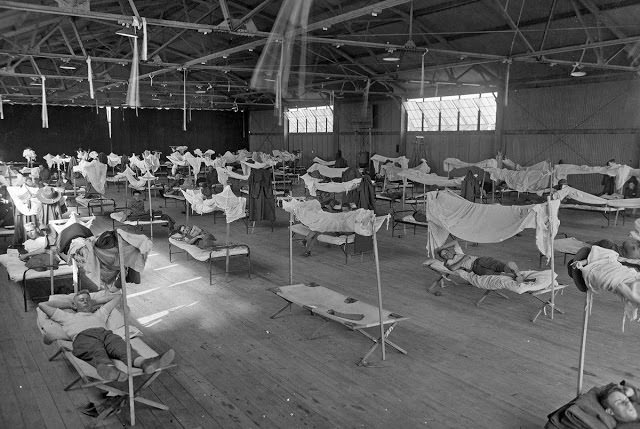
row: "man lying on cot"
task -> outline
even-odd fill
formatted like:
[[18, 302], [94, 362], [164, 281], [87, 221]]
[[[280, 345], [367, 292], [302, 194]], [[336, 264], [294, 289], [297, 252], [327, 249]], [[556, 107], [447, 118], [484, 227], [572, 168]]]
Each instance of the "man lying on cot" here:
[[[105, 304], [98, 308], [97, 303], [92, 300], [89, 291], [85, 289], [78, 292], [73, 299], [73, 308], [75, 312], [69, 313], [48, 303], [39, 303], [39, 309], [45, 313], [50, 319], [62, 325], [64, 331], [73, 341], [73, 355], [88, 362], [96, 368], [98, 375], [107, 381], [126, 380], [126, 374], [122, 373], [116, 368], [112, 359], [116, 359], [126, 363], [126, 343], [121, 337], [106, 329], [107, 320], [112, 310], [122, 304], [121, 295], [112, 296]], [[150, 374], [171, 364], [175, 356], [174, 350], [170, 349], [163, 354], [153, 358], [146, 359], [140, 356], [132, 348], [131, 353], [133, 366], [143, 370], [145, 374]]]
[[501, 275], [510, 277], [519, 283], [523, 283], [524, 279], [514, 261], [503, 262], [491, 257], [478, 257], [464, 254], [456, 253], [455, 249], [456, 241], [447, 244], [438, 250], [438, 254], [444, 261], [445, 266], [453, 271], [460, 269], [471, 272], [477, 275]]
[[170, 237], [174, 239], [183, 241], [188, 244], [196, 245], [202, 249], [214, 247], [216, 244], [216, 239], [214, 235], [195, 225], [187, 226], [189, 225], [179, 225], [176, 230], [177, 232]]
[[[598, 395], [598, 400], [607, 413], [614, 417], [617, 423], [616, 427], [632, 427], [636, 428], [640, 427], [640, 395], [637, 389], [627, 384], [624, 381], [619, 384], [611, 384], [605, 387]], [[639, 425], [620, 425], [623, 423], [631, 423], [636, 421]]]
[[[144, 202], [141, 190], [133, 190], [133, 200], [129, 206], [129, 212], [126, 218], [127, 221], [136, 221], [138, 220], [145, 221], [149, 220], [149, 212], [145, 210]], [[175, 221], [167, 214], [165, 214], [161, 211], [153, 210], [153, 218], [168, 221], [168, 226], [170, 231], [174, 230]]]

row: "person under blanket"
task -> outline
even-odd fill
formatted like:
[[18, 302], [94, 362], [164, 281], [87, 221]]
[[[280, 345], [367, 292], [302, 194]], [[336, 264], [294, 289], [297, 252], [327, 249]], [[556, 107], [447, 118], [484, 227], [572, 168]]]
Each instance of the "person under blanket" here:
[[[126, 374], [122, 373], [116, 368], [112, 359], [127, 362], [126, 343], [122, 338], [106, 328], [107, 320], [113, 309], [122, 304], [121, 294], [114, 296], [98, 309], [88, 290], [84, 289], [77, 292], [73, 299], [73, 312], [69, 313], [48, 303], [39, 303], [39, 309], [45, 313], [50, 319], [62, 325], [64, 332], [73, 340], [73, 355], [89, 363], [96, 368], [98, 375], [107, 381], [126, 381]], [[150, 374], [171, 364], [175, 356], [174, 350], [170, 349], [163, 354], [153, 358], [145, 359], [132, 349], [131, 354], [133, 366], [142, 369], [145, 374]]]
[[202, 249], [214, 247], [216, 239], [214, 235], [195, 225], [188, 226], [186, 225], [181, 225], [177, 227], [177, 232], [171, 236], [174, 239], [183, 241], [188, 244], [196, 245]]
[[524, 279], [517, 266], [514, 261], [503, 262], [491, 257], [478, 257], [456, 253], [453, 245], [440, 249], [438, 254], [444, 261], [446, 267], [453, 271], [460, 269], [482, 276], [485, 275], [501, 275], [510, 277], [519, 283], [523, 283]]
[[[623, 381], [619, 384], [611, 384], [605, 387], [598, 395], [598, 400], [607, 413], [614, 417], [617, 423], [631, 423], [635, 422], [639, 423], [637, 426], [632, 424], [632, 427], [640, 427], [640, 396], [638, 391], [635, 387], [631, 386]], [[615, 427], [622, 427], [620, 424]]]
[[[127, 221], [144, 220], [149, 220], [149, 213], [146, 211], [141, 190], [133, 190], [133, 200], [130, 204], [129, 208], [129, 212], [126, 218]], [[175, 222], [169, 215], [164, 213], [161, 211], [153, 211], [153, 218], [168, 221], [169, 232], [173, 232], [175, 224]]]

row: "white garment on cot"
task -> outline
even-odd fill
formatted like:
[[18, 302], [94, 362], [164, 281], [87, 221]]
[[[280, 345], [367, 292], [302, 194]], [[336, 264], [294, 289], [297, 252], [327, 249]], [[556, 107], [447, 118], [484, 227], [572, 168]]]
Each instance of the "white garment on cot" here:
[[56, 309], [51, 318], [52, 320], [61, 324], [66, 335], [73, 340], [81, 332], [87, 329], [96, 328], [105, 328], [109, 313], [106, 313], [104, 306], [92, 313], [79, 312], [71, 313], [66, 312], [60, 309]]

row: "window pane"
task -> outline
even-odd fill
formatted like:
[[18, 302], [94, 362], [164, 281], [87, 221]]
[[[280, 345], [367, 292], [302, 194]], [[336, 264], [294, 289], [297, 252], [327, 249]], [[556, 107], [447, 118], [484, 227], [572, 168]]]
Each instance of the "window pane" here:
[[[441, 126], [440, 131], [469, 131], [478, 129], [478, 114], [480, 110], [480, 130], [494, 130], [496, 119], [496, 101], [497, 93], [491, 91], [490, 93], [470, 94], [441, 97], [410, 99], [405, 102], [405, 106], [408, 116], [408, 131], [420, 131], [422, 126], [425, 131], [437, 131], [441, 115]], [[424, 125], [422, 117], [417, 115], [418, 109], [424, 117]], [[458, 125], [458, 114], [460, 123]]]
[[286, 113], [287, 117], [290, 121], [289, 130], [290, 133], [300, 133], [331, 132], [333, 131], [333, 111], [332, 106], [315, 106], [317, 107], [289, 109]]

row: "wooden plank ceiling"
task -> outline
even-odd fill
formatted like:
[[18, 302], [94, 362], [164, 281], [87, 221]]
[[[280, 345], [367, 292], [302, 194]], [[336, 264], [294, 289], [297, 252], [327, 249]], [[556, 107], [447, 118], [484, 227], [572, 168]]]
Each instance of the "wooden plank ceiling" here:
[[[417, 97], [423, 80], [426, 94], [433, 94], [434, 88], [449, 85], [488, 90], [504, 87], [508, 75], [509, 88], [576, 80], [569, 73], [582, 70], [588, 74], [580, 79], [588, 81], [636, 77], [640, 55], [640, 2], [625, 0], [389, 0], [374, 2], [366, 0], [311, 0], [307, 26], [300, 24], [292, 11], [307, 0], [54, 0], [0, 1], [0, 93], [5, 103], [41, 103], [41, 75], [46, 77], [47, 103], [66, 105], [122, 105], [125, 101], [133, 54], [133, 39], [115, 33], [145, 18], [148, 25], [148, 61], [139, 62], [141, 102], [144, 107], [182, 108], [185, 77], [187, 104], [194, 109], [269, 108], [275, 104], [274, 89], [252, 86], [250, 82], [263, 50], [269, 49], [275, 59], [260, 66], [262, 82], [274, 82], [280, 62], [281, 38], [270, 36], [274, 27], [288, 30], [284, 45], [292, 47], [289, 80], [283, 92], [284, 104], [337, 97], [360, 97], [367, 89], [370, 96]], [[90, 100], [86, 57], [91, 56], [96, 99]], [[399, 56], [399, 61], [385, 61], [388, 56]], [[142, 42], [142, 31], [137, 29], [138, 41]]]

